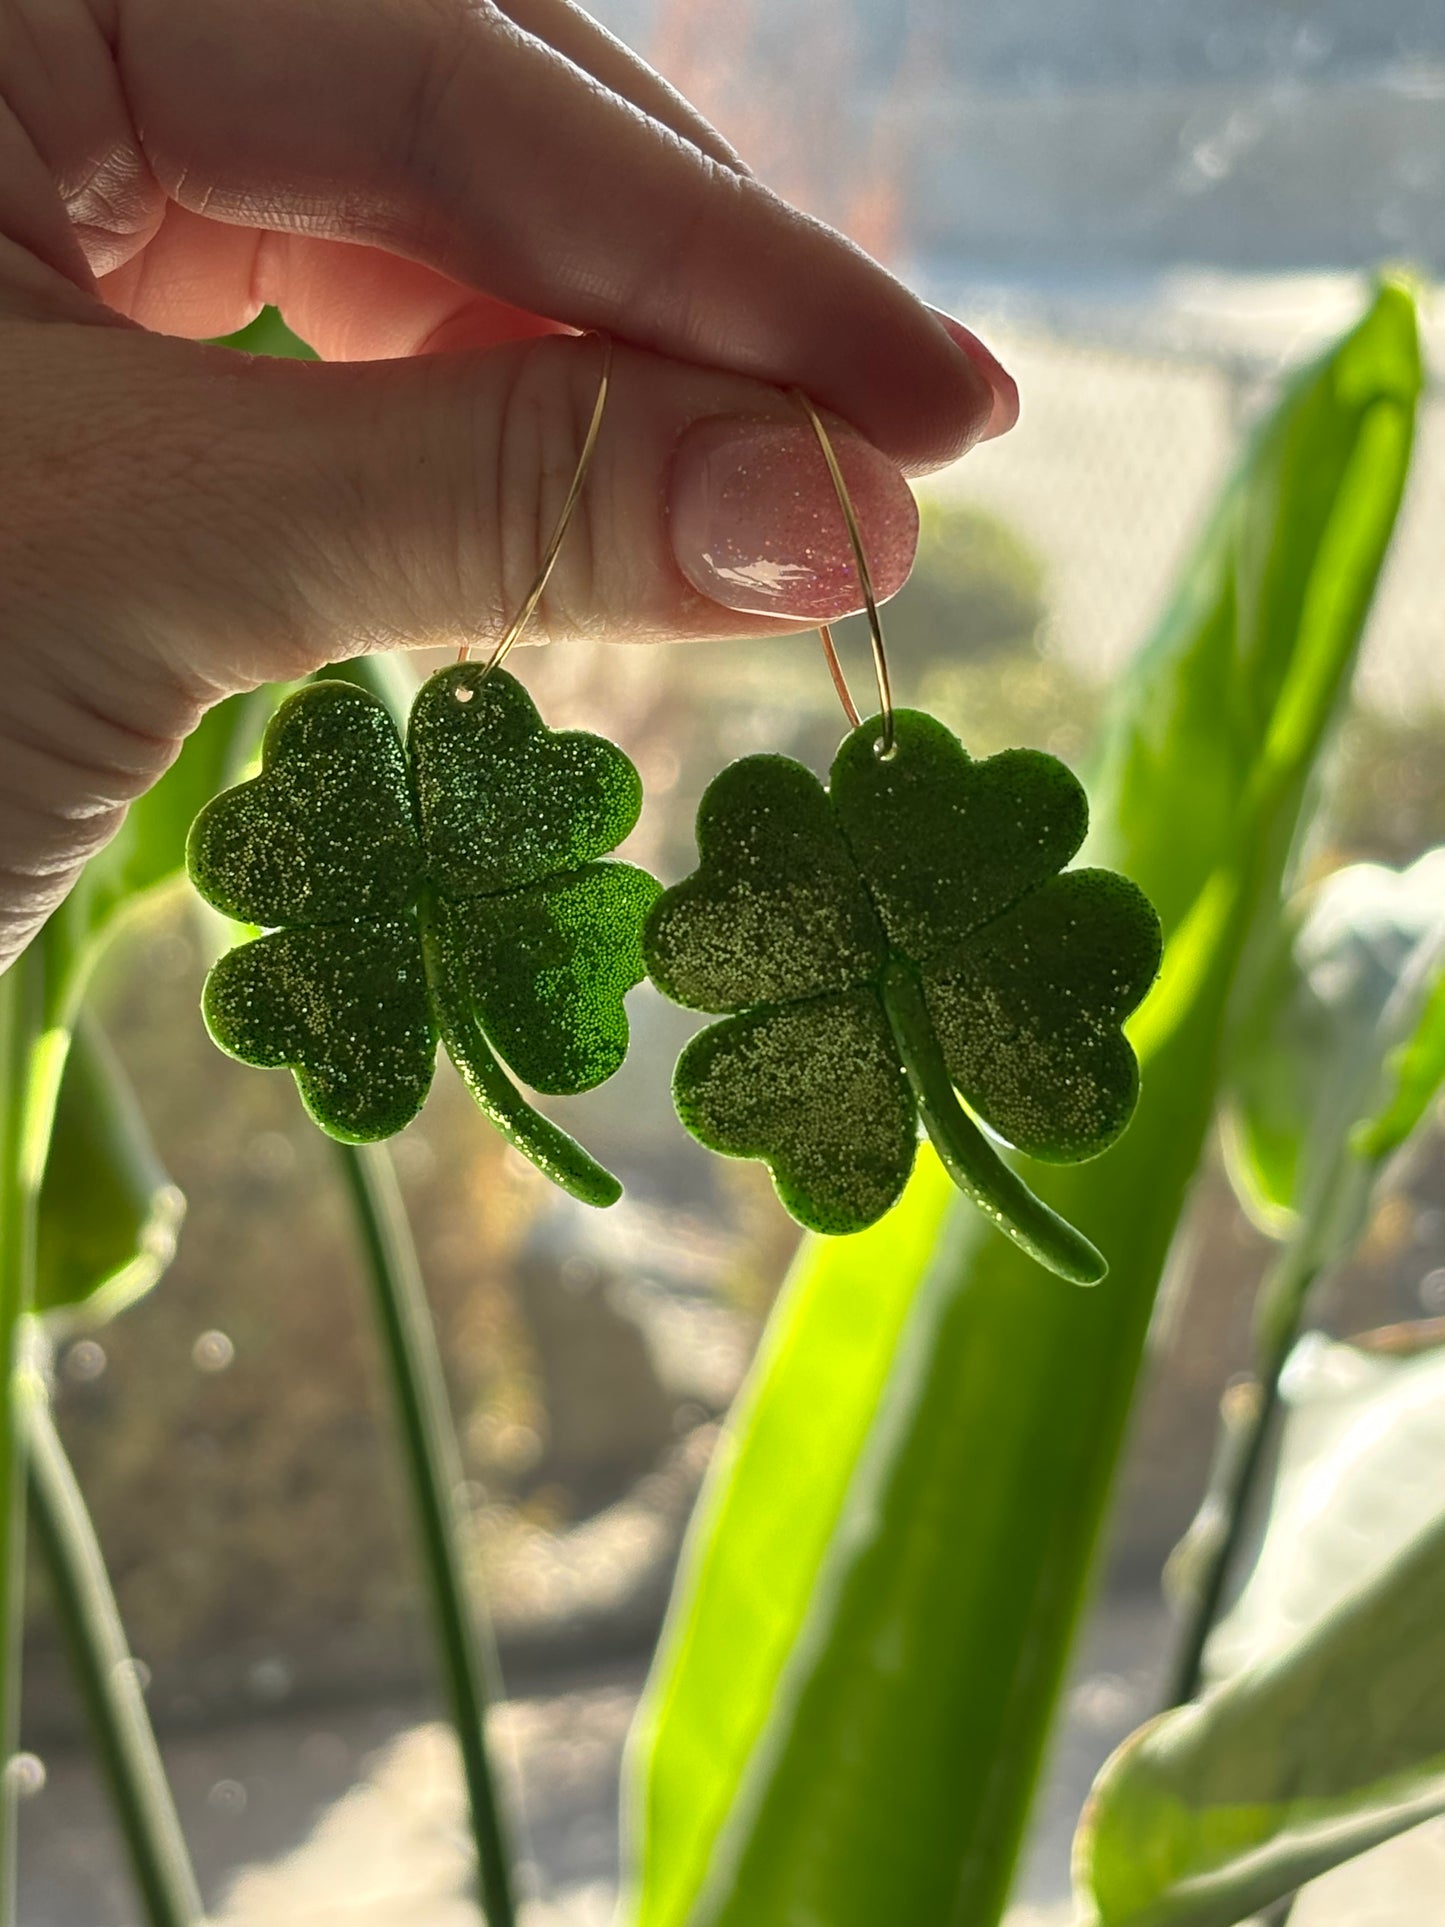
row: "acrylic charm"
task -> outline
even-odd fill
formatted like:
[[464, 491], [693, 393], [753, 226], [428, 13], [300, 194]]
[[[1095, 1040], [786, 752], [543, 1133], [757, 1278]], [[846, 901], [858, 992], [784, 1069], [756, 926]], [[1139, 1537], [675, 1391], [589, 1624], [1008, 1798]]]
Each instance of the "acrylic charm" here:
[[556, 534], [523, 609], [486, 665], [463, 661], [432, 676], [416, 695], [404, 744], [384, 703], [344, 680], [317, 680], [285, 700], [266, 731], [260, 775], [216, 797], [194, 821], [187, 862], [196, 889], [216, 910], [268, 933], [233, 948], [210, 971], [202, 1006], [211, 1035], [226, 1052], [252, 1065], [291, 1068], [309, 1113], [327, 1134], [349, 1143], [383, 1139], [406, 1125], [426, 1100], [440, 1038], [478, 1104], [533, 1163], [574, 1196], [601, 1206], [621, 1195], [617, 1180], [525, 1099], [507, 1070], [544, 1095], [578, 1095], [612, 1076], [628, 1050], [624, 995], [642, 978], [641, 925], [659, 887], [643, 870], [606, 858], [636, 823], [642, 791], [634, 766], [613, 743], [581, 731], [549, 731], [523, 687], [498, 666], [541, 596], [595, 441], [608, 383], [605, 368], [593, 421]]
[[727, 1015], [688, 1044], [677, 1065], [673, 1091], [683, 1123], [711, 1149], [767, 1160], [786, 1208], [810, 1229], [843, 1234], [871, 1225], [897, 1200], [912, 1168], [920, 1114], [951, 1174], [1024, 1249], [1081, 1283], [1102, 1275], [1094, 1249], [1026, 1191], [954, 1095], [1003, 1138], [1032, 1157], [1067, 1163], [1096, 1155], [1120, 1134], [1135, 1107], [1138, 1067], [1119, 1026], [1154, 980], [1161, 951], [1157, 918], [1141, 892], [1111, 871], [1060, 872], [1081, 843], [1088, 819], [1083, 791], [1062, 763], [1037, 751], [1013, 750], [979, 763], [933, 718], [905, 709], [894, 716], [895, 753], [881, 760], [877, 719], [852, 732], [838, 753], [828, 789], [791, 759], [761, 754], [730, 766], [710, 786], [699, 809], [699, 870], [658, 899], [644, 937], [649, 972], [663, 992], [686, 1007]]
[[381, 701], [344, 681], [316, 682], [286, 700], [267, 731], [261, 775], [214, 799], [193, 824], [187, 861], [198, 892], [223, 913], [270, 932], [223, 955], [206, 982], [203, 1011], [215, 1041], [245, 1063], [292, 1068], [308, 1111], [327, 1134], [354, 1143], [390, 1136], [420, 1110], [430, 1083], [439, 1036], [479, 1103], [515, 1144], [555, 1181], [591, 1202], [611, 1202], [616, 1182], [522, 1098], [501, 1063], [544, 1094], [577, 1095], [610, 1077], [627, 1053], [626, 991], [641, 979], [640, 926], [658, 888], [642, 870], [603, 858], [633, 827], [642, 797], [635, 769], [617, 747], [593, 735], [547, 731], [524, 689], [507, 673], [462, 663], [431, 677], [415, 699], [405, 750]]
[[1150, 987], [1160, 965], [1160, 923], [1142, 892], [1121, 876], [1099, 869], [1066, 870], [1087, 832], [1086, 795], [1063, 763], [1041, 752], [1018, 748], [976, 763], [946, 727], [920, 711], [893, 711], [878, 619], [856, 524], [822, 424], [806, 402], [844, 508], [868, 608], [882, 713], [859, 724], [826, 629], [828, 663], [855, 727], [839, 749], [828, 786], [784, 756], [755, 755], [724, 769], [705, 793], [698, 815], [699, 869], [657, 900], [644, 935], [649, 975], [677, 1003], [724, 1017], [685, 1047], [674, 1073], [674, 1097], [681, 1120], [698, 1140], [722, 1153], [766, 1161], [785, 1207], [810, 1230], [853, 1233], [877, 1221], [900, 1196], [914, 1161], [920, 1118], [951, 1176], [1005, 1233], [1046, 1266], [1078, 1283], [1094, 1283], [1107, 1269], [1098, 1251], [1032, 1193], [975, 1121], [1030, 1157], [1073, 1162], [1101, 1153], [1125, 1127], [1137, 1101], [1138, 1067], [1120, 1026]]

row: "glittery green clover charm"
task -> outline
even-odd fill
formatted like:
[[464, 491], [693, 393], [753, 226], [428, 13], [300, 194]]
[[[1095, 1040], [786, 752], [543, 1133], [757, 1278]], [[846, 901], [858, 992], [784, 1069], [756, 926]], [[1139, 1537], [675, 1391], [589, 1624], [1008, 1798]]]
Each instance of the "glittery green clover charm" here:
[[659, 886], [641, 869], [601, 858], [631, 830], [641, 806], [640, 780], [625, 754], [594, 734], [548, 731], [523, 687], [507, 674], [464, 663], [435, 674], [416, 695], [404, 746], [383, 703], [342, 680], [311, 683], [281, 704], [265, 736], [261, 774], [213, 799], [192, 825], [187, 864], [198, 891], [219, 911], [269, 932], [224, 954], [206, 980], [203, 1010], [214, 1041], [242, 1062], [292, 1068], [308, 1112], [327, 1134], [349, 1143], [392, 1135], [418, 1112], [430, 1087], [439, 1035], [476, 1101], [518, 1149], [563, 1188], [591, 1204], [613, 1203], [621, 1187], [567, 1135], [526, 1103], [498, 1059], [538, 1092], [575, 1095], [607, 1079], [621, 1064], [629, 1042], [623, 996], [643, 975], [639, 931]]
[[1095, 1248], [1040, 1201], [997, 1154], [957, 1097], [1015, 1148], [1035, 1158], [1072, 1163], [1102, 1152], [1126, 1126], [1137, 1099], [1138, 1065], [1120, 1027], [1157, 975], [1161, 937], [1156, 913], [1133, 883], [1105, 869], [1064, 870], [1085, 837], [1088, 803], [1077, 780], [1057, 758], [1022, 748], [976, 763], [945, 727], [922, 712], [898, 711], [894, 752], [879, 756], [880, 722], [865, 722], [842, 742], [827, 789], [802, 765], [774, 754], [748, 757], [723, 770], [705, 793], [698, 815], [699, 869], [656, 901], [643, 941], [650, 976], [678, 1004], [727, 1016], [692, 1039], [677, 1063], [673, 1093], [684, 1125], [713, 1150], [767, 1161], [782, 1201], [799, 1223], [823, 1233], [853, 1233], [875, 1222], [899, 1197], [913, 1165], [920, 1115], [949, 1173], [1005, 1233], [1046, 1266], [1079, 1283], [1094, 1283], [1107, 1269]]

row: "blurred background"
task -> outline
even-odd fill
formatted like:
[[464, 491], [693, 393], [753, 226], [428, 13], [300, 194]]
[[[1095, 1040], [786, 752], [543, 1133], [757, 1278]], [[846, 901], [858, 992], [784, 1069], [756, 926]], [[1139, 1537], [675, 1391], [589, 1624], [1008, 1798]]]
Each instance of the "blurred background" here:
[[[1145, 636], [1244, 429], [1287, 367], [1349, 322], [1379, 261], [1445, 268], [1445, 9], [1425, 0], [821, 0], [603, 0], [592, 9], [692, 97], [775, 187], [840, 226], [984, 335], [1021, 383], [1019, 429], [925, 486], [919, 568], [886, 616], [899, 698], [940, 714], [977, 754], [1028, 741], [1086, 770], [1091, 729], [1114, 671]], [[113, 1325], [61, 1351], [59, 1419], [94, 1512], [211, 1904], [222, 1923], [467, 1922], [460, 1794], [433, 1692], [428, 1643], [348, 1226], [325, 1144], [303, 1119], [288, 1077], [245, 1071], [213, 1050], [198, 1017], [206, 943], [180, 896], [139, 922], [108, 968], [99, 1004], [189, 1212], [164, 1285]], [[797, 1237], [759, 1167], [712, 1160], [681, 1133], [667, 1099], [670, 1063], [691, 1022], [644, 988], [634, 994], [635, 1051], [613, 1084], [566, 1107], [566, 1120], [629, 1186], [607, 1215], [572, 1206], [502, 1145], [444, 1071], [426, 1113], [394, 1145], [444, 1346], [464, 1449], [477, 1582], [492, 1602], [511, 1699], [501, 1724], [527, 1793], [536, 1925], [606, 1921], [615, 1877], [617, 1762], [693, 1497]], [[1166, 1297], [1098, 1610], [1084, 1647], [1018, 1920], [1065, 1919], [1067, 1840], [1089, 1779], [1111, 1746], [1148, 1711], [1167, 1627], [1158, 1575], [1204, 1484], [1221, 1388], [1241, 1362], [1263, 1249], [1217, 1175], [1201, 1186], [1187, 1257]], [[524, 652], [517, 666], [553, 725], [584, 724], [616, 737], [641, 767], [649, 802], [628, 853], [670, 882], [690, 868], [695, 801], [725, 760], [765, 746], [825, 768], [843, 725], [815, 642], [675, 650]], [[1400, 864], [1445, 837], [1445, 649], [1440, 646], [1439, 531], [1445, 518], [1445, 409], [1433, 396], [1339, 763], [1321, 868], [1364, 856]], [[28, 1633], [22, 1917], [29, 1927], [130, 1927], [132, 1902], [39, 1578]], [[1445, 1171], [1432, 1141], [1324, 1310], [1338, 1333], [1445, 1310]], [[1301, 1921], [1404, 1922], [1350, 1868]], [[1426, 317], [1437, 372], [1445, 334]]]

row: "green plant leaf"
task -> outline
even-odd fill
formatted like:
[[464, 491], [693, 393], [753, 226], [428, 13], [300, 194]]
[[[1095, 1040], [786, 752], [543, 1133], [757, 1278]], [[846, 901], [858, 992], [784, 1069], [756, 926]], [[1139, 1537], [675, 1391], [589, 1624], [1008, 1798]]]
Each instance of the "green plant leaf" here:
[[[1299, 895], [1274, 933], [1239, 1023], [1224, 1121], [1228, 1169], [1241, 1200], [1261, 1227], [1279, 1238], [1294, 1235], [1305, 1212], [1318, 1212], [1321, 1191], [1338, 1193], [1342, 1157], [1377, 1164], [1404, 1141], [1418, 1124], [1445, 1072], [1445, 1013], [1441, 1007], [1445, 943], [1445, 856], [1445, 850], [1431, 852], [1401, 872], [1373, 864], [1349, 865]], [[1343, 1249], [1363, 1227], [1354, 1219], [1334, 1225], [1333, 1248]]]
[[1076, 1844], [1076, 1885], [1085, 1920], [1097, 1927], [1227, 1927], [1335, 1865], [1445, 1808], [1445, 1673], [1439, 1665], [1439, 1629], [1445, 1608], [1445, 1351], [1403, 1358], [1307, 1338], [1291, 1359], [1285, 1382], [1289, 1410], [1273, 1504], [1259, 1559], [1241, 1599], [1213, 1636], [1207, 1656], [1213, 1686], [1199, 1703], [1163, 1716], [1130, 1737], [1101, 1772]]
[[1094, 1293], [1064, 1292], [966, 1210], [952, 1211], [938, 1244], [939, 1177], [927, 1159], [897, 1210], [861, 1239], [801, 1253], [700, 1514], [632, 1751], [632, 1919], [643, 1927], [742, 1927], [794, 1919], [850, 1927], [897, 1921], [988, 1927], [1001, 1913], [1110, 1485], [1157, 1288], [1215, 1105], [1229, 1008], [1256, 925], [1273, 921], [1312, 770], [1347, 682], [1407, 472], [1421, 374], [1413, 302], [1402, 287], [1385, 286], [1358, 327], [1296, 381], [1255, 437], [1155, 638], [1123, 679], [1093, 806], [1093, 851], [1137, 881], [1161, 910], [1167, 942], [1161, 980], [1130, 1030], [1143, 1067], [1140, 1107], [1129, 1133], [1093, 1164], [1044, 1172], [1041, 1196], [1108, 1251], [1111, 1277]]
[[1426, 1118], [1445, 1080], [1445, 970], [1438, 970], [1419, 1005], [1414, 1029], [1392, 1051], [1385, 1066], [1384, 1089], [1375, 1113], [1360, 1120], [1352, 1137], [1352, 1149], [1361, 1159], [1379, 1164], [1403, 1146]]
[[162, 1167], [127, 1079], [97, 1021], [81, 1017], [64, 1068], [39, 1201], [36, 1254], [36, 1310], [58, 1325], [102, 1324], [151, 1288], [171, 1262], [185, 1208], [183, 1196]]
[[1312, 1332], [1295, 1344], [1280, 1382], [1284, 1417], [1278, 1451], [1278, 1466], [1259, 1552], [1238, 1600], [1214, 1630], [1205, 1655], [1206, 1685], [1217, 1685], [1270, 1659], [1320, 1624], [1360, 1586], [1380, 1574], [1420, 1535], [1445, 1515], [1445, 1485], [1438, 1473], [1445, 1460], [1445, 1350], [1431, 1324], [1397, 1327], [1353, 1341], [1337, 1341]]

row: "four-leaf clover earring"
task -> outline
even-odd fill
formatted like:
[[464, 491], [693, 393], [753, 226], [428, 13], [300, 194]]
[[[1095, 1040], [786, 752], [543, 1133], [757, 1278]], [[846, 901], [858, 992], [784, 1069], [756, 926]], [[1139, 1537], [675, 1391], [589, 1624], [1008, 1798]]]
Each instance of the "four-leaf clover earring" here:
[[609, 342], [590, 428], [552, 542], [517, 616], [485, 665], [462, 661], [432, 676], [416, 694], [404, 743], [384, 704], [343, 680], [314, 681], [281, 703], [265, 735], [260, 774], [208, 803], [191, 828], [187, 865], [198, 892], [220, 912], [267, 932], [226, 952], [211, 970], [202, 999], [207, 1025], [220, 1047], [250, 1065], [291, 1068], [309, 1113], [327, 1134], [350, 1143], [387, 1138], [417, 1114], [430, 1086], [439, 1036], [479, 1105], [530, 1160], [570, 1193], [596, 1206], [614, 1203], [622, 1187], [572, 1139], [525, 1100], [504, 1067], [545, 1095], [578, 1094], [602, 1082], [622, 1064], [629, 1037], [623, 997], [643, 976], [640, 929], [659, 887], [643, 870], [606, 858], [636, 823], [642, 791], [634, 766], [617, 746], [591, 733], [547, 730], [525, 689], [499, 666], [538, 604], [580, 493], [605, 408], [610, 369]]
[[1046, 1161], [1075, 1162], [1101, 1153], [1125, 1127], [1137, 1101], [1138, 1065], [1120, 1027], [1158, 974], [1159, 919], [1137, 886], [1106, 869], [1065, 870], [1087, 831], [1087, 797], [1066, 765], [1039, 750], [1013, 749], [977, 763], [945, 726], [923, 712], [892, 709], [881, 629], [856, 518], [822, 421], [802, 396], [847, 520], [870, 626], [881, 713], [860, 723], [825, 628], [827, 662], [854, 727], [837, 752], [827, 789], [805, 766], [779, 755], [754, 755], [728, 766], [706, 790], [698, 813], [699, 868], [654, 903], [643, 940], [649, 974], [664, 993], [683, 1006], [723, 1016], [685, 1047], [673, 1076], [676, 1107], [688, 1131], [715, 1151], [767, 1161], [783, 1204], [803, 1226], [825, 1233], [853, 1233], [873, 1223], [899, 1198], [913, 1165], [920, 1117], [948, 1173], [1006, 1234], [1047, 1267], [1080, 1284], [1095, 1283], [1108, 1268], [1092, 1244], [1039, 1200], [993, 1147], [977, 1119], [1018, 1151]]

